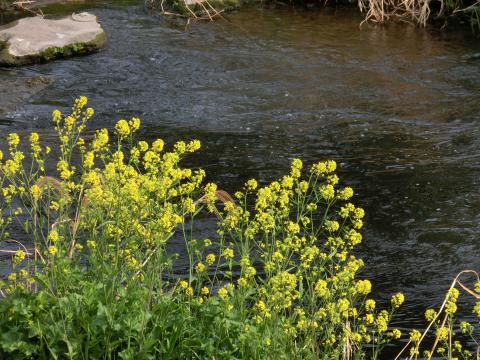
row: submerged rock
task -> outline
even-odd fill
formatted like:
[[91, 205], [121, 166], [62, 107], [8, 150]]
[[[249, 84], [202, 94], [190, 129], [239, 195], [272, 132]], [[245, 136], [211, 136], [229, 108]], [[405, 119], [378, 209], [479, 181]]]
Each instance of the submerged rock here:
[[49, 61], [54, 59], [93, 52], [101, 48], [106, 43], [106, 36], [95, 15], [86, 12], [78, 14], [73, 14], [66, 18], [54, 20], [46, 19], [40, 16], [21, 19], [11, 24], [0, 27], [0, 65], [14, 66]]
[[0, 74], [0, 123], [3, 116], [10, 112], [15, 110], [19, 106], [25, 103], [33, 96], [50, 86], [55, 81], [51, 78], [41, 76], [37, 76], [25, 78], [14, 78], [2, 77]]

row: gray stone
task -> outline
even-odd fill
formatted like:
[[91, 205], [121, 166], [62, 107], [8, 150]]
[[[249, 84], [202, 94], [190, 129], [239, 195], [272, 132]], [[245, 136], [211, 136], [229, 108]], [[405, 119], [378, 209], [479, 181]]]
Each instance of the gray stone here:
[[0, 27], [0, 65], [15, 66], [47, 61], [54, 59], [93, 52], [101, 48], [106, 43], [106, 36], [95, 15], [86, 12], [78, 14], [74, 14], [65, 18], [54, 20], [46, 19], [40, 16], [21, 19], [10, 24]]

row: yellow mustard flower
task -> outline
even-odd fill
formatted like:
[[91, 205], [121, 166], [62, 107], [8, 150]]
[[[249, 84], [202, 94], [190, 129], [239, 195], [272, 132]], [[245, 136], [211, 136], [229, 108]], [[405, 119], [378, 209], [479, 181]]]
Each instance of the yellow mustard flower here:
[[404, 295], [403, 294], [399, 292], [392, 296], [391, 301], [393, 307], [395, 308], [399, 308], [403, 303], [405, 299]]
[[127, 137], [129, 134], [130, 136], [131, 131], [130, 127], [127, 121], [123, 119], [120, 119], [115, 126], [115, 129], [117, 133], [120, 137]]
[[223, 287], [219, 289], [217, 294], [218, 294], [219, 297], [224, 300], [228, 297], [228, 290], [224, 287]]

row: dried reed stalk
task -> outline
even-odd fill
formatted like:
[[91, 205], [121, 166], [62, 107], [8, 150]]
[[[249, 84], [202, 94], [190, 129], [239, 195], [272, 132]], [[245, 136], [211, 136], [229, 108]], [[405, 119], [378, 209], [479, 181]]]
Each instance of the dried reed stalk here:
[[[365, 18], [362, 22], [362, 24], [366, 22], [372, 22], [383, 23], [394, 17], [409, 18], [421, 26], [425, 26], [431, 14], [430, 5], [429, 7], [430, 0], [358, 0], [358, 5], [361, 12], [366, 12]], [[444, 4], [443, 0], [440, 0], [442, 9]]]
[[[458, 285], [465, 291], [476, 298], [480, 300], [480, 296], [467, 287], [460, 281], [460, 277], [464, 274], [474, 274], [476, 278], [476, 282], [480, 282], [480, 276], [476, 271], [467, 269], [459, 272], [452, 282], [447, 292], [447, 295], [451, 289]], [[416, 350], [420, 349], [420, 345], [435, 322], [440, 316], [444, 310], [445, 306], [449, 299], [449, 296], [446, 296], [436, 316], [432, 319], [427, 327], [424, 331], [417, 345]], [[393, 360], [398, 360], [402, 354], [408, 347], [411, 343], [410, 339], [405, 346], [401, 350]], [[427, 358], [430, 360], [435, 350], [439, 340], [437, 336], [431, 350], [430, 356]], [[446, 313], [441, 325], [443, 327], [448, 317]], [[412, 355], [407, 359], [412, 360], [417, 358], [417, 355]], [[477, 348], [477, 355], [480, 350]], [[449, 338], [450, 343], [452, 338]]]
[[[350, 336], [347, 336], [345, 341], [343, 345], [342, 358], [342, 360], [350, 360], [354, 357], [353, 356], [352, 344], [350, 340]], [[345, 326], [348, 335], [352, 334], [351, 333], [351, 329], [349, 321], [346, 321]]]

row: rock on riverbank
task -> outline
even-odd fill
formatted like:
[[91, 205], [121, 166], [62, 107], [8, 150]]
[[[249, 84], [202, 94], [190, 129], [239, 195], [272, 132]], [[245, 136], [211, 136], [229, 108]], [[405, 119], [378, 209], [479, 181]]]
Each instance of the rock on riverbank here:
[[0, 27], [0, 65], [13, 66], [49, 61], [54, 59], [93, 52], [103, 47], [106, 41], [106, 36], [95, 15], [86, 12], [78, 14], [73, 14], [66, 18], [54, 20], [46, 19], [40, 16], [21, 19], [10, 24]]

